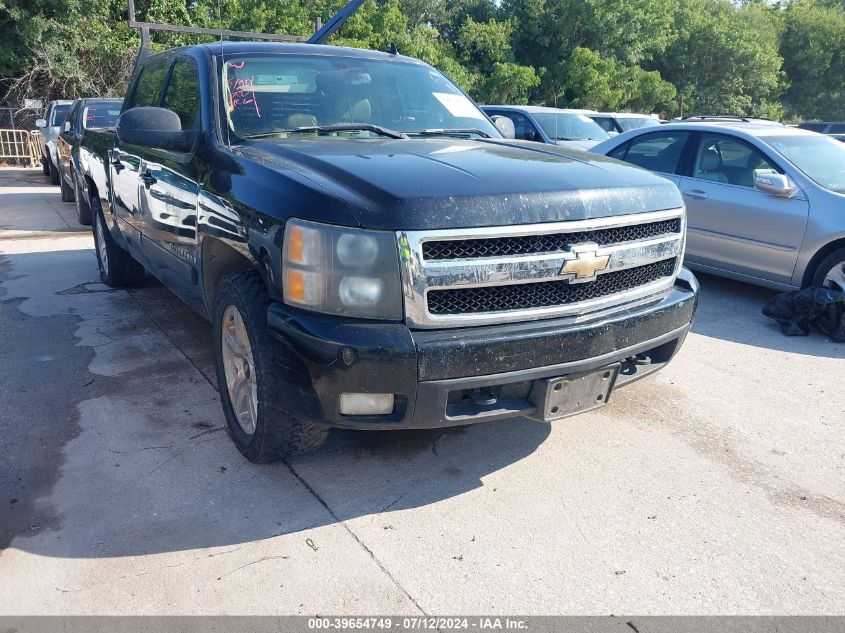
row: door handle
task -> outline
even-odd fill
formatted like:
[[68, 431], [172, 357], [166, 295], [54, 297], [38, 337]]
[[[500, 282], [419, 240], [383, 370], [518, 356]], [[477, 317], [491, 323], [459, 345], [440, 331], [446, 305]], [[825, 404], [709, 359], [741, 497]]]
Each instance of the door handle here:
[[140, 179], [144, 182], [145, 186], [149, 187], [157, 182], [157, 180], [152, 174], [149, 170], [140, 176]]
[[683, 192], [683, 195], [698, 200], [703, 200], [707, 199], [707, 195], [705, 191], [698, 189], [688, 190]]

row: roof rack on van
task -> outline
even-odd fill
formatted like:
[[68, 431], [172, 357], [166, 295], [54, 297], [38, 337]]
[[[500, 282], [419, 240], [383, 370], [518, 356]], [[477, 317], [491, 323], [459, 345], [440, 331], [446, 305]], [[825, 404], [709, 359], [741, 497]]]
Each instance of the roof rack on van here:
[[141, 29], [141, 44], [136, 60], [136, 64], [149, 54], [149, 35], [152, 30], [192, 34], [209, 35], [220, 37], [231, 37], [249, 39], [257, 39], [286, 42], [303, 42], [313, 44], [322, 44], [333, 34], [344, 25], [347, 20], [358, 10], [365, 0], [351, 0], [334, 14], [331, 19], [323, 25], [317, 20], [317, 30], [312, 36], [288, 35], [185, 26], [162, 23], [154, 23], [135, 20], [135, 0], [128, 0], [128, 22], [130, 27]]

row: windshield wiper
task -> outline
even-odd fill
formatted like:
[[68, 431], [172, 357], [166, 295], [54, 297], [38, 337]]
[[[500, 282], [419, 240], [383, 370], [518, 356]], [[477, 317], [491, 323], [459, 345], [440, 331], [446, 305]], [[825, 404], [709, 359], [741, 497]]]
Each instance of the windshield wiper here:
[[279, 130], [272, 132], [248, 135], [244, 136], [245, 139], [254, 139], [274, 137], [286, 133], [331, 132], [354, 131], [367, 131], [391, 138], [398, 139], [408, 138], [406, 134], [373, 124], [338, 124], [336, 125], [325, 125], [303, 126], [292, 129]]
[[330, 132], [353, 131], [367, 131], [391, 138], [398, 139], [408, 138], [406, 134], [377, 125], [371, 124], [338, 124], [336, 125], [319, 125], [298, 127], [290, 131], [299, 133], [314, 132]]
[[417, 136], [435, 136], [439, 135], [446, 136], [463, 136], [472, 134], [487, 138], [493, 138], [490, 134], [480, 129], [474, 128], [445, 128], [441, 129], [427, 129], [416, 132], [409, 133], [410, 135]]

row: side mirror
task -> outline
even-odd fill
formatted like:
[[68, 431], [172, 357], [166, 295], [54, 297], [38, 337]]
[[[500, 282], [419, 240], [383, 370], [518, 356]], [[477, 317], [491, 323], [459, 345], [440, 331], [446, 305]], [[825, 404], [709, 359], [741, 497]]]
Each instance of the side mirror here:
[[496, 127], [507, 139], [515, 139], [515, 127], [513, 121], [508, 117], [501, 115], [495, 115], [491, 117]]
[[71, 122], [69, 121], [65, 121], [63, 125], [62, 130], [65, 132], [69, 132], [71, 129]]
[[37, 118], [35, 122], [35, 126], [42, 129], [47, 127], [47, 123], [45, 119], [41, 118]]
[[182, 130], [180, 120], [177, 114], [171, 110], [165, 108], [151, 107], [138, 107], [127, 110], [120, 115], [116, 128], [116, 133], [120, 142], [146, 147], [185, 152], [189, 150], [193, 143], [193, 132]]
[[796, 193], [797, 189], [785, 174], [773, 173], [767, 170], [754, 170], [754, 184], [757, 189], [763, 192], [779, 197], [791, 197]]

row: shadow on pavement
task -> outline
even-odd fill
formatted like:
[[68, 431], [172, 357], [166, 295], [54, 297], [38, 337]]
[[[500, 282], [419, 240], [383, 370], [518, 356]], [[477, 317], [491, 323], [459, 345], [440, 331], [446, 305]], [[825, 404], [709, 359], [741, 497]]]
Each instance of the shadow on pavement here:
[[228, 438], [217, 394], [206, 377], [211, 359], [209, 325], [154, 281], [129, 292], [99, 285], [92, 251], [86, 249], [17, 254], [2, 258], [0, 299], [7, 335], [0, 338], [0, 358], [5, 363], [1, 429], [0, 461], [20, 464], [3, 484], [0, 518], [0, 547], [10, 546], [46, 556], [76, 558], [115, 557], [232, 546], [362, 517], [376, 517], [388, 530], [390, 519], [380, 514], [439, 503], [484, 486], [484, 478], [530, 455], [548, 437], [550, 426], [521, 419], [448, 430], [372, 432], [334, 431], [322, 449], [284, 464], [256, 466], [245, 461]]

